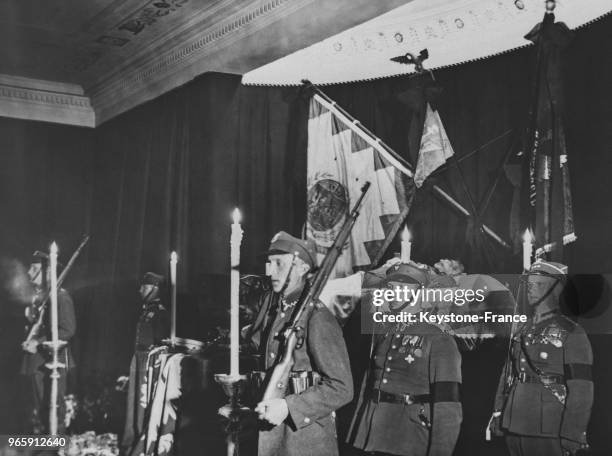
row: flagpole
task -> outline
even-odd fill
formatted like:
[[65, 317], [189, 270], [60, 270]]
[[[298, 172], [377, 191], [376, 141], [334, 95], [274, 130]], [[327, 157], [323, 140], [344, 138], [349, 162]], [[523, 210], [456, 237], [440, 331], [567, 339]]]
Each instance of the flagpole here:
[[[341, 114], [347, 118], [354, 127], [358, 129], [387, 152], [404, 167], [408, 170], [410, 178], [414, 176], [412, 166], [407, 160], [402, 157], [383, 141], [342, 108], [333, 100], [327, 96], [324, 92], [305, 78], [302, 82], [305, 87], [311, 89], [328, 103]], [[467, 209], [446, 192], [435, 184], [430, 187], [434, 192], [452, 205], [457, 210], [467, 217], [473, 216]], [[488, 235], [503, 247], [509, 249], [511, 248], [507, 242], [486, 225], [482, 224], [482, 231]]]

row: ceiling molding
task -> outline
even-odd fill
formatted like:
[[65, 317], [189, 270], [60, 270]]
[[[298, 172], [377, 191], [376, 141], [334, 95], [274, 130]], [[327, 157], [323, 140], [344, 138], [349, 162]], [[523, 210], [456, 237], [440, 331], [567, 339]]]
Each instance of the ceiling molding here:
[[78, 85], [24, 78], [6, 75], [0, 75], [0, 116], [22, 119], [90, 127], [96, 126], [94, 109], [93, 111], [89, 97], [83, 95], [83, 89]]
[[179, 43], [165, 52], [157, 47], [151, 47], [138, 59], [131, 61], [110, 77], [87, 89], [96, 111], [98, 124], [103, 122], [137, 105], [155, 98], [172, 89], [188, 82], [200, 74], [215, 70], [221, 54], [232, 45], [241, 46], [240, 41], [273, 23], [281, 20], [310, 4], [316, 0], [269, 0], [262, 3], [260, 0], [251, 0], [249, 4], [227, 18], [219, 24], [202, 29], [190, 23], [185, 27], [189, 29], [186, 36], [181, 36], [180, 32], [174, 32], [172, 38]]

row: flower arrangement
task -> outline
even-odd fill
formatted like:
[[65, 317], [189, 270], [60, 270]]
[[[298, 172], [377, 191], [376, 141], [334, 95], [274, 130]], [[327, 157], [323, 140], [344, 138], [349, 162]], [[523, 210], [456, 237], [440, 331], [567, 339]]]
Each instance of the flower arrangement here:
[[71, 436], [68, 447], [59, 455], [64, 456], [114, 456], [119, 454], [117, 434], [107, 433], [98, 435], [93, 431], [84, 432], [86, 433]]

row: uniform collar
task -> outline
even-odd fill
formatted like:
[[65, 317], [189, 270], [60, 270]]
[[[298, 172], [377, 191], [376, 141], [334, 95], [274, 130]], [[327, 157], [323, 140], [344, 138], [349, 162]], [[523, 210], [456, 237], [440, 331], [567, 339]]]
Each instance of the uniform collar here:
[[560, 314], [560, 310], [557, 308], [553, 309], [551, 309], [545, 310], [541, 312], [536, 311], [533, 317], [534, 324], [538, 324], [542, 322], [546, 321]]

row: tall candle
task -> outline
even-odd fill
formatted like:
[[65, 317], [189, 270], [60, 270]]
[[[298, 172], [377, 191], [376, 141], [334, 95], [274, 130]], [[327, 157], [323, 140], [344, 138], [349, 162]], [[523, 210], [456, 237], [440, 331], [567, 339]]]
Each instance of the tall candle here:
[[239, 222], [241, 217], [240, 211], [236, 208], [232, 214], [233, 222], [231, 226], [231, 237], [230, 242], [231, 252], [230, 302], [231, 300], [230, 317], [230, 376], [235, 377], [239, 376], [239, 294], [240, 272], [240, 246], [242, 241], [243, 231]]
[[402, 263], [408, 263], [411, 258], [411, 238], [409, 230], [405, 226], [402, 233], [401, 250], [401, 254], [400, 258]]
[[57, 277], [57, 265], [58, 249], [57, 245], [54, 241], [50, 247], [50, 252], [49, 256], [50, 264], [50, 286], [51, 292], [50, 296], [51, 308], [51, 332], [53, 344], [57, 344], [59, 338], [58, 333], [58, 300]]
[[49, 259], [50, 276], [51, 334], [52, 340], [51, 345], [53, 355], [51, 377], [51, 385], [49, 411], [49, 433], [56, 436], [58, 425], [58, 396], [58, 380], [60, 376], [57, 368], [61, 366], [58, 363], [59, 337], [58, 332], [58, 295], [57, 272], [57, 263], [58, 249], [57, 245], [54, 241], [50, 246]]
[[171, 342], [174, 343], [176, 338], [176, 310], [177, 304], [176, 300], [177, 292], [177, 264], [178, 260], [177, 253], [173, 251], [170, 257], [170, 272], [171, 294], [171, 330], [170, 334]]
[[532, 240], [532, 235], [529, 229], [526, 229], [523, 238], [523, 271], [529, 271], [531, 264], [531, 258], [533, 249]]

